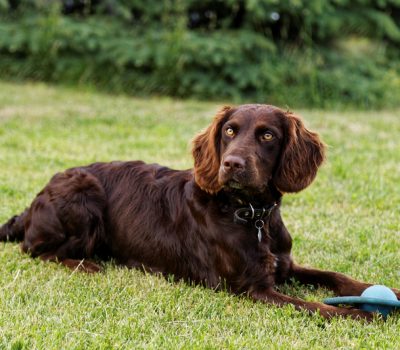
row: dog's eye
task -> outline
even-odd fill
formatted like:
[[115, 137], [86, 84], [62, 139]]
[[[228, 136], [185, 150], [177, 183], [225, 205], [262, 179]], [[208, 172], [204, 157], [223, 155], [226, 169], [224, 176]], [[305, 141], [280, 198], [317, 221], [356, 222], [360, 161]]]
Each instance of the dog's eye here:
[[264, 141], [271, 141], [274, 137], [272, 133], [270, 132], [266, 132], [262, 135], [261, 139]]
[[235, 134], [235, 130], [234, 132], [233, 128], [229, 127], [225, 130], [225, 134], [230, 137], [233, 137]]

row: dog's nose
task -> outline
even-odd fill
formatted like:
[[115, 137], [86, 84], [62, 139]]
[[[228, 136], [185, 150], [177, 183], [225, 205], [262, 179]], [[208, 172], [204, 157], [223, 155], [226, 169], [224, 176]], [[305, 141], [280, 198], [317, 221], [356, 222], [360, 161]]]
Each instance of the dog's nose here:
[[243, 158], [236, 156], [232, 155], [228, 155], [224, 160], [223, 162], [223, 166], [225, 171], [238, 170], [243, 170], [245, 166], [245, 161]]

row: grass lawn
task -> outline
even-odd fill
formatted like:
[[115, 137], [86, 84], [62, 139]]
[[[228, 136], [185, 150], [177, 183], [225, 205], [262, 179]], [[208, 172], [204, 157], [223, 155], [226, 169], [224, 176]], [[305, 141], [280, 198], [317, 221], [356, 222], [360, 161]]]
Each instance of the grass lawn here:
[[[385, 321], [377, 320], [369, 324], [339, 318], [328, 321], [296, 311], [290, 306], [282, 308], [270, 307], [224, 293], [167, 281], [162, 278], [123, 268], [107, 263], [104, 273], [93, 275], [72, 272], [61, 266], [32, 259], [22, 254], [16, 244], [0, 243], [0, 349], [131, 349], [135, 348], [282, 349], [400, 349], [400, 313]], [[165, 98], [139, 99], [122, 96], [112, 96], [86, 91], [52, 87], [41, 84], [15, 84], [0, 82], [0, 223], [23, 210], [54, 173], [69, 167], [97, 161], [140, 159], [182, 169], [191, 167], [190, 141], [194, 134], [206, 126], [219, 106], [214, 103], [174, 100]], [[358, 279], [400, 288], [400, 110], [376, 112], [299, 111], [310, 128], [318, 131], [329, 146], [328, 159], [312, 186], [299, 194], [285, 196], [282, 208], [283, 218], [294, 239], [293, 255], [299, 263], [349, 274]], [[311, 300], [319, 300], [330, 295], [328, 291], [296, 286], [282, 289], [289, 294]]]

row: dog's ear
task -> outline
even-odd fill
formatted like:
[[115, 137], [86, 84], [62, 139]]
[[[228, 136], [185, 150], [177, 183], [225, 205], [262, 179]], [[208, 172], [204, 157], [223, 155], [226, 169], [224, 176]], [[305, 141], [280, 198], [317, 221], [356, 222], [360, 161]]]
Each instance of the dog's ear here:
[[274, 175], [273, 180], [277, 188], [282, 192], [299, 192], [308, 186], [314, 179], [318, 169], [325, 157], [325, 146], [317, 134], [306, 129], [301, 119], [297, 116], [289, 112], [286, 112], [283, 119], [285, 127], [285, 143], [283, 147], [279, 163]]
[[220, 165], [220, 148], [221, 130], [222, 126], [229, 117], [233, 109], [229, 106], [224, 106], [216, 115], [210, 126], [194, 138], [192, 152], [194, 159], [194, 175], [196, 183], [198, 184], [200, 188], [209, 193], [215, 193], [219, 191], [221, 187], [218, 181], [218, 176]]

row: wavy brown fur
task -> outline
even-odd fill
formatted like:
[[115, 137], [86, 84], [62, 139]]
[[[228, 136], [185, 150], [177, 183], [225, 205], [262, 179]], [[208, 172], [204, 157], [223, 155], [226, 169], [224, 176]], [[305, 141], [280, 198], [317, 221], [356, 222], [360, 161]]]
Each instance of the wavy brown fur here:
[[217, 193], [222, 187], [218, 180], [218, 174], [220, 166], [220, 154], [219, 150], [220, 146], [220, 129], [222, 125], [227, 119], [229, 116], [229, 112], [233, 109], [229, 106], [224, 106], [216, 115], [212, 123], [202, 132], [194, 138], [192, 152], [194, 160], [194, 174], [196, 183], [205, 191], [209, 193]]
[[306, 129], [301, 119], [297, 116], [287, 111], [284, 115], [286, 127], [286, 145], [282, 153], [279, 166], [275, 174], [274, 179], [276, 186], [283, 192], [299, 192], [308, 186], [314, 179], [320, 166], [324, 160], [325, 156], [325, 146], [317, 134]]

